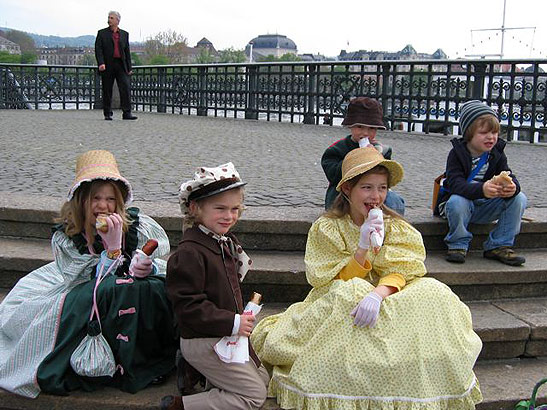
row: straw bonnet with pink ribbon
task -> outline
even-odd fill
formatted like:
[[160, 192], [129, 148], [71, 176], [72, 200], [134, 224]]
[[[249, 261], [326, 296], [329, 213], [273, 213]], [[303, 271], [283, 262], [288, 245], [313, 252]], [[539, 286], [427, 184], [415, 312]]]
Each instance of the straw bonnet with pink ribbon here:
[[91, 182], [95, 180], [112, 180], [121, 182], [120, 186], [124, 197], [125, 205], [129, 204], [133, 199], [132, 188], [129, 182], [120, 174], [116, 160], [111, 152], [104, 150], [91, 150], [79, 156], [76, 163], [76, 175], [72, 186], [68, 194], [67, 200], [70, 201], [73, 197], [77, 189], [85, 182]]
[[241, 181], [240, 176], [233, 163], [229, 162], [215, 167], [200, 167], [196, 168], [193, 178], [181, 184], [179, 191], [179, 202], [182, 214], [186, 216], [189, 212], [190, 201], [203, 199], [226, 191], [246, 185], [246, 183]]

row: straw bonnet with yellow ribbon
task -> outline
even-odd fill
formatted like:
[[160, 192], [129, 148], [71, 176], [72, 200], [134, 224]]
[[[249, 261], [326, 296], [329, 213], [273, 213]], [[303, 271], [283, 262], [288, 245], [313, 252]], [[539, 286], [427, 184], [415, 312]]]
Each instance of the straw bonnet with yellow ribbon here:
[[388, 186], [392, 187], [399, 183], [403, 178], [404, 172], [402, 167], [398, 162], [390, 160], [386, 160], [374, 147], [367, 147], [365, 148], [357, 148], [349, 152], [344, 159], [342, 165], [342, 178], [336, 188], [337, 191], [341, 191], [341, 186], [346, 182], [357, 176], [362, 175], [376, 166], [380, 165], [385, 167], [389, 172]]
[[116, 160], [111, 152], [104, 150], [92, 150], [81, 155], [77, 158], [76, 167], [76, 176], [67, 198], [68, 202], [72, 199], [77, 189], [85, 182], [91, 182], [95, 180], [109, 180], [120, 181], [125, 203], [127, 206], [133, 199], [132, 188], [129, 182], [120, 174]]

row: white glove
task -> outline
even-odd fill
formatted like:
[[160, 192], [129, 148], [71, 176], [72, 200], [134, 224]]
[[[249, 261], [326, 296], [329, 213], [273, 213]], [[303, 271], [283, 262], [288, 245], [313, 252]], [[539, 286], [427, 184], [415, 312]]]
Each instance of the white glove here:
[[136, 251], [132, 258], [129, 269], [129, 273], [133, 276], [140, 278], [144, 278], [150, 275], [153, 269], [153, 264], [152, 259], [141, 251]]
[[354, 317], [354, 323], [356, 326], [363, 327], [367, 326], [374, 327], [377, 321], [382, 300], [383, 300], [381, 296], [374, 292], [370, 292], [367, 296], [365, 296], [353, 310], [350, 315]]
[[366, 147], [370, 145], [369, 139], [370, 138], [366, 137], [359, 140], [359, 147], [362, 148]]
[[383, 236], [384, 228], [382, 211], [378, 209], [379, 212], [373, 212], [375, 209], [371, 209], [368, 214], [367, 218], [360, 228], [360, 237], [358, 247], [362, 249], [368, 249], [371, 245], [371, 235], [373, 232], [382, 233], [382, 238]]

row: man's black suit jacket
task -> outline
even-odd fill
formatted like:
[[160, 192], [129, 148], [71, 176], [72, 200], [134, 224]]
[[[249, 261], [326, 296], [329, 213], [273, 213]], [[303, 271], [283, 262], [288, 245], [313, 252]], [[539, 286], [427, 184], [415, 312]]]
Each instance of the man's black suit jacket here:
[[[107, 27], [98, 31], [95, 44], [95, 54], [98, 65], [105, 64], [108, 71], [111, 67], [114, 59], [114, 41], [112, 37], [112, 32], [109, 27]], [[119, 29], [120, 34], [119, 43], [121, 58], [126, 73], [129, 73], [132, 69], [129, 42], [129, 35], [126, 31]]]

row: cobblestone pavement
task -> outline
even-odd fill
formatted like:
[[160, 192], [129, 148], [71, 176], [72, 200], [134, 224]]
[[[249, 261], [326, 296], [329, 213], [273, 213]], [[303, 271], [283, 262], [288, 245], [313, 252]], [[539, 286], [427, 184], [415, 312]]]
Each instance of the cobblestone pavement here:
[[[115, 112], [115, 122], [103, 121], [101, 111], [0, 110], [0, 191], [50, 195], [56, 197], [64, 196], [72, 182], [76, 156], [90, 149], [108, 149], [116, 155], [122, 173], [132, 183], [137, 201], [177, 201], [177, 191], [181, 182], [189, 178], [196, 166], [212, 166], [232, 161], [247, 184], [246, 204], [252, 206], [322, 207], [327, 183], [320, 164], [321, 155], [327, 146], [348, 134], [344, 128], [273, 122], [137, 112], [138, 121], [121, 121], [121, 113]], [[429, 135], [387, 131], [379, 133], [378, 139], [393, 147], [393, 158], [401, 163], [405, 170], [404, 181], [394, 189], [403, 195], [409, 208], [430, 207], [433, 178], [443, 171], [447, 154], [451, 146], [449, 136]], [[547, 146], [524, 143], [510, 143], [506, 149], [510, 164], [529, 199], [529, 207], [544, 207], [547, 188], [545, 181]]]

